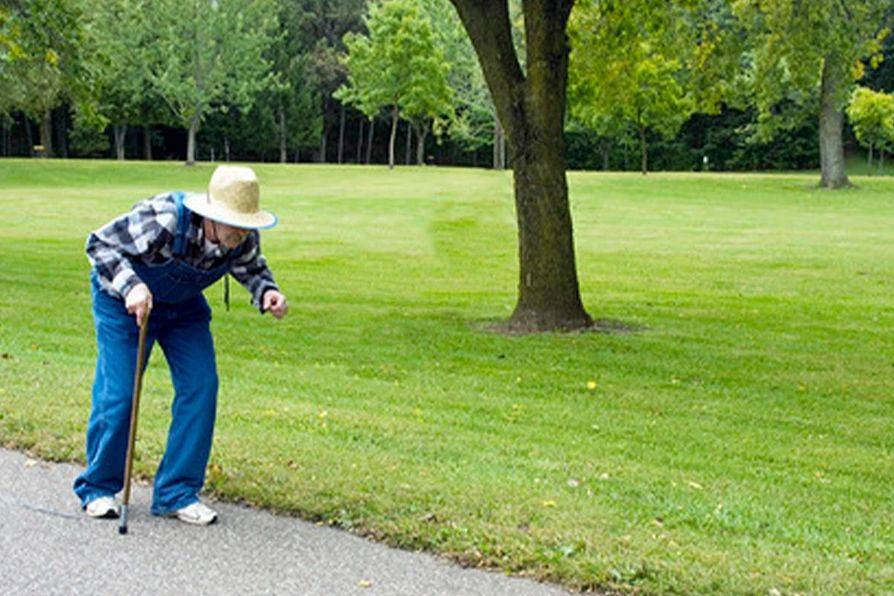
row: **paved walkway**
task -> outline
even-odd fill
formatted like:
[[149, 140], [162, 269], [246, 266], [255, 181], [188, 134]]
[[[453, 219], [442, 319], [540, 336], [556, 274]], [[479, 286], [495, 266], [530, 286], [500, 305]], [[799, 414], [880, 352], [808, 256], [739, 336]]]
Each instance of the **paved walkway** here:
[[84, 517], [70, 488], [79, 466], [34, 461], [21, 453], [0, 449], [0, 590], [4, 594], [261, 594], [465, 595], [552, 595], [567, 594], [557, 587], [479, 570], [465, 569], [430, 555], [389, 548], [340, 530], [241, 506], [217, 504], [221, 517], [217, 524], [202, 528], [148, 515], [149, 487], [135, 485], [130, 509], [129, 534], [121, 537], [117, 532], [117, 520], [95, 520]]

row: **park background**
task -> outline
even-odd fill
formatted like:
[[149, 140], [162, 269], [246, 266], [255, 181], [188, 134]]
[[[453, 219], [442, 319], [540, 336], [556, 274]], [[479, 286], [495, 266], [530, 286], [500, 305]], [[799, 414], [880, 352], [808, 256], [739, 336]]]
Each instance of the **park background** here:
[[[280, 227], [264, 235], [264, 249], [294, 309], [280, 324], [261, 318], [239, 293], [226, 313], [220, 288], [209, 289], [222, 381], [219, 417], [207, 488], [211, 495], [304, 516], [406, 548], [430, 549], [459, 561], [588, 589], [651, 593], [889, 593], [894, 589], [892, 396], [894, 392], [894, 201], [881, 159], [894, 139], [889, 2], [689, 1], [577, 2], [568, 19], [570, 55], [562, 149], [571, 170], [567, 177], [581, 299], [596, 324], [573, 333], [502, 333], [519, 293], [519, 238], [512, 179], [519, 152], [501, 128], [474, 51], [453, 7], [445, 2], [159, 2], [24, 0], [0, 4], [0, 154], [0, 199], [6, 212], [0, 238], [0, 442], [49, 459], [81, 461], [94, 354], [84, 236], [142, 198], [167, 189], [202, 190], [217, 161], [249, 161], [261, 177], [264, 205], [282, 217]], [[150, 478], [163, 450], [170, 399], [163, 359], [155, 354], [147, 376], [135, 470]], [[526, 26], [544, 3], [506, 4], [507, 28], [525, 74]], [[842, 153], [840, 163], [821, 163], [822, 129]]]
[[[507, 167], [506, 142], [471, 44], [448, 0], [417, 0], [368, 5], [367, 1], [279, 0], [214, 2], [214, 11], [202, 10], [202, 2], [164, 2], [33, 0], [0, 5], [0, 156], [30, 156], [36, 145], [59, 157], [97, 157], [345, 163], [387, 163], [394, 123], [394, 163]], [[568, 27], [571, 49], [566, 140], [568, 166], [573, 169], [642, 171], [645, 146], [650, 170], [799, 170], [819, 167], [819, 98], [824, 55], [832, 56], [841, 72], [837, 100], [840, 107], [850, 104], [855, 85], [885, 95], [894, 86], [894, 37], [887, 35], [894, 11], [891, 2], [812, 2], [793, 12], [794, 2], [691, 1], [587, 2], [577, 2]], [[842, 142], [850, 154], [863, 154], [873, 144], [876, 168], [893, 139], [890, 98], [872, 96], [856, 106], [855, 118], [845, 119]], [[524, 64], [524, 18], [521, 2], [508, 3], [514, 41]], [[189, 156], [190, 129], [195, 144]]]

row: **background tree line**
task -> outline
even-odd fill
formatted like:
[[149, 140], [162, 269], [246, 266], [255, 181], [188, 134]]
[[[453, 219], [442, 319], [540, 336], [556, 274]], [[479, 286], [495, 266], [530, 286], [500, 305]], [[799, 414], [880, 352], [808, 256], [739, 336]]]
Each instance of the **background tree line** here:
[[[201, 160], [315, 161], [341, 163], [425, 163], [506, 166], [505, 137], [476, 56], [453, 6], [446, 0], [256, 0], [105, 0], [22, 0], [0, 3], [0, 155], [29, 155], [36, 144], [55, 156]], [[831, 186], [847, 182], [836, 162], [834, 130], [841, 130], [839, 143], [853, 148], [862, 143], [877, 166], [894, 139], [889, 93], [894, 87], [894, 43], [887, 34], [894, 3], [888, 1], [698, 0], [657, 1], [579, 0], [572, 11], [567, 30], [571, 45], [565, 138], [569, 168], [627, 170], [693, 170], [800, 169], [820, 166], [826, 152]], [[508, 2], [513, 41], [524, 65], [525, 26], [521, 2]]]

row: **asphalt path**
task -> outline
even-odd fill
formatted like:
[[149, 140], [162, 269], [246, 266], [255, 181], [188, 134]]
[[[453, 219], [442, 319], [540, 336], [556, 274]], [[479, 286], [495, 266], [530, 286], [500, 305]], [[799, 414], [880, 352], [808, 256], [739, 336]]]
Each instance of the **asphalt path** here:
[[129, 533], [123, 537], [117, 533], [118, 521], [88, 519], [81, 511], [70, 487], [81, 467], [37, 461], [21, 453], [0, 448], [0, 593], [9, 594], [304, 594], [511, 595], [555, 595], [568, 593], [558, 587], [498, 573], [464, 568], [429, 554], [394, 549], [337, 529], [238, 505], [211, 503], [220, 513], [218, 524], [197, 528], [172, 519], [149, 516], [150, 488], [134, 484], [129, 513]]

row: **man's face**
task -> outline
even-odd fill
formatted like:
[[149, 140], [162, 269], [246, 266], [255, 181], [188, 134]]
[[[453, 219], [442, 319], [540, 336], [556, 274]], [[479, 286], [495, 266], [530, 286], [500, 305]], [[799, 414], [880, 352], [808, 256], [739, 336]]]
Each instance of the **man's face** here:
[[214, 225], [216, 229], [216, 236], [219, 243], [229, 249], [233, 249], [243, 242], [247, 236], [251, 233], [250, 229], [236, 227], [221, 223], [215, 222]]

